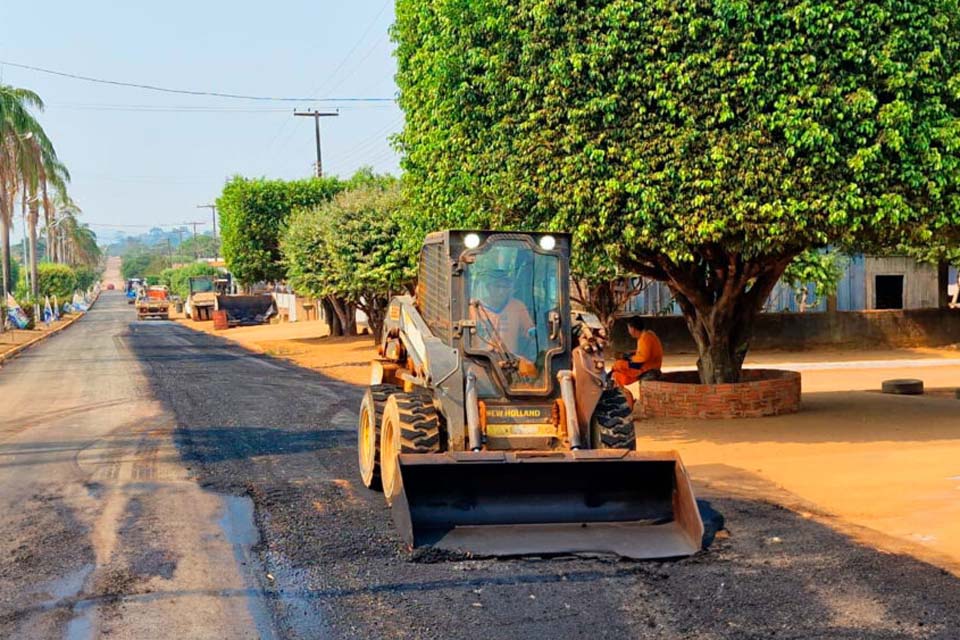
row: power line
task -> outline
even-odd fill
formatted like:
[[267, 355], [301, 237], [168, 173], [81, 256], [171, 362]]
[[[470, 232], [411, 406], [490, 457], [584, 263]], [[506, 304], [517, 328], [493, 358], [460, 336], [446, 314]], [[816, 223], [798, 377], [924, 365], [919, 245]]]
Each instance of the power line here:
[[[323, 87], [336, 79], [336, 75], [350, 59], [353, 54], [366, 38], [384, 12], [394, 0], [387, 0], [366, 28], [361, 36], [354, 44], [335, 69], [326, 80], [315, 88], [311, 93], [317, 93]], [[271, 138], [264, 152], [267, 167], [269, 167], [279, 150], [285, 147], [293, 135], [287, 132], [289, 120], [285, 118], [279, 129]], [[395, 100], [391, 106], [396, 106]], [[274, 149], [279, 142], [280, 146]]]
[[373, 45], [367, 50], [365, 54], [352, 65], [348, 74], [341, 76], [340, 80], [330, 89], [332, 91], [337, 89], [354, 73], [361, 68], [366, 61], [383, 43], [387, 42], [386, 35], [386, 32], [377, 39]]
[[[196, 113], [289, 113], [289, 107], [261, 108], [208, 106], [162, 105], [81, 103], [48, 103], [44, 105], [49, 109], [66, 109], [100, 111], [129, 111], [133, 112], [144, 111], [153, 112]], [[379, 110], [396, 108], [395, 104], [383, 103], [361, 103], [336, 107], [342, 110]]]
[[385, 11], [391, 4], [393, 0], [387, 0], [376, 15], [369, 24], [360, 37], [354, 44], [335, 69], [328, 77], [327, 81], [318, 86], [313, 90], [316, 92], [329, 83], [336, 79], [336, 76], [352, 57], [358, 48], [364, 41]]
[[327, 97], [323, 98], [311, 97], [283, 97], [261, 96], [181, 89], [177, 89], [145, 84], [111, 80], [58, 71], [29, 65], [0, 60], [0, 65], [4, 65], [72, 79], [95, 83], [135, 88], [166, 93], [259, 101], [290, 102], [394, 102], [395, 98], [365, 97]]
[[402, 128], [401, 126], [404, 120], [404, 115], [402, 114], [387, 124], [357, 143], [340, 158], [340, 164], [354, 160], [358, 155], [362, 156], [374, 150], [381, 144], [388, 142], [386, 138], [394, 133], [398, 132], [398, 127]]

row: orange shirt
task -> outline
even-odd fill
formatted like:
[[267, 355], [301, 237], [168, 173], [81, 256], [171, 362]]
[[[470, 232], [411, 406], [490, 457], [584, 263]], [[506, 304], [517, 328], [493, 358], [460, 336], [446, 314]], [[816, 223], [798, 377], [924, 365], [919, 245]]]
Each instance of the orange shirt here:
[[637, 341], [637, 347], [636, 352], [632, 359], [633, 362], [640, 362], [644, 363], [641, 369], [639, 370], [641, 374], [648, 371], [662, 368], [663, 350], [662, 345], [656, 334], [651, 331], [643, 330]]

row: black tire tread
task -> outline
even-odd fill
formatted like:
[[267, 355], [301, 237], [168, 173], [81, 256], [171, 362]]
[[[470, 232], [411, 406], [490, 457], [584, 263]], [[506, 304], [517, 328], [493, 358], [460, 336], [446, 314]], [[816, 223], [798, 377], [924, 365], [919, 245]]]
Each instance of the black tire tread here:
[[622, 391], [617, 387], [603, 392], [591, 419], [591, 432], [599, 437], [600, 448], [633, 450], [636, 446], [635, 428], [631, 409]]
[[401, 391], [401, 387], [390, 384], [379, 384], [368, 387], [373, 399], [374, 409], [375, 454], [373, 475], [371, 483], [370, 489], [377, 490], [381, 489], [380, 465], [380, 458], [381, 444], [380, 440], [383, 409], [388, 398], [392, 395]]
[[440, 424], [438, 415], [430, 397], [425, 394], [416, 394], [400, 393], [396, 395], [400, 417], [401, 453], [435, 453], [440, 451]]

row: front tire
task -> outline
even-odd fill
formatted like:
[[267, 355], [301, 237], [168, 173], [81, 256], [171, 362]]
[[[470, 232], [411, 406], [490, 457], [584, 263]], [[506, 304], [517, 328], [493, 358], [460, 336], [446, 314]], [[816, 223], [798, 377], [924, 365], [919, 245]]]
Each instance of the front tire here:
[[591, 419], [591, 446], [595, 449], [611, 449], [634, 450], [636, 446], [635, 428], [631, 408], [623, 392], [618, 386], [604, 391], [599, 400]]
[[376, 490], [381, 489], [380, 469], [381, 425], [384, 406], [389, 396], [400, 391], [400, 387], [388, 384], [380, 384], [368, 387], [361, 402], [358, 427], [358, 460], [361, 479], [366, 488]]
[[399, 454], [435, 453], [440, 451], [440, 433], [439, 418], [430, 397], [423, 394], [393, 393], [387, 400], [384, 406], [381, 426], [380, 467], [382, 488], [388, 504], [392, 504], [394, 497], [400, 493], [402, 486], [398, 458]]

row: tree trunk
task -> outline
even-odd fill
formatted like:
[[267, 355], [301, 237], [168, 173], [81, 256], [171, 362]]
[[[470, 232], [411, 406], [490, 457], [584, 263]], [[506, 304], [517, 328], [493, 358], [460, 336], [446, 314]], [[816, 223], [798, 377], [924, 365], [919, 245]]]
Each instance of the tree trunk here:
[[321, 305], [324, 318], [328, 324], [331, 336], [337, 337], [343, 335], [343, 330], [340, 324], [339, 319], [329, 298], [323, 298], [321, 301]]
[[938, 308], [942, 309], [949, 308], [950, 301], [949, 288], [949, 264], [942, 261], [937, 264], [938, 284]]
[[375, 343], [379, 343], [382, 332], [387, 307], [389, 303], [389, 298], [371, 295], [365, 297], [365, 300], [370, 300], [370, 302], [359, 306], [367, 316], [371, 335]]
[[357, 308], [355, 304], [347, 301], [341, 301], [343, 312], [340, 316], [340, 320], [343, 327], [345, 336], [354, 336], [358, 334], [357, 327], [356, 314]]
[[739, 382], [743, 362], [749, 346], [749, 337], [752, 331], [752, 313], [744, 310], [732, 317], [720, 318], [724, 314], [710, 313], [703, 315], [695, 312], [692, 317], [685, 315], [686, 322], [698, 349], [699, 357], [697, 363], [701, 384], [717, 384]]
[[595, 314], [606, 329], [607, 335], [612, 335], [614, 324], [619, 313], [623, 311], [626, 305], [632, 297], [640, 293], [644, 287], [643, 281], [638, 278], [623, 278], [599, 283], [591, 284], [579, 279], [574, 281], [575, 294], [573, 300], [581, 305], [589, 312]]
[[351, 336], [356, 335], [357, 331], [356, 318], [356, 305], [339, 298], [330, 295], [327, 299], [334, 312], [340, 330], [335, 332], [331, 326], [331, 335], [340, 336]]
[[2, 245], [2, 257], [0, 257], [0, 261], [2, 261], [2, 291], [5, 305], [6, 303], [6, 297], [10, 290], [11, 285], [10, 280], [10, 273], [11, 269], [10, 264], [11, 253], [10, 248], [10, 228], [8, 224], [6, 216], [0, 211], [0, 245]]
[[662, 254], [652, 254], [641, 259], [624, 259], [624, 266], [637, 273], [666, 282], [682, 312], [699, 353], [698, 366], [701, 384], [735, 383], [739, 381], [743, 362], [747, 353], [755, 319], [787, 266], [799, 251], [786, 251], [780, 255], [766, 255], [747, 260], [742, 254], [730, 253], [715, 244], [702, 247], [690, 262], [675, 263]]
[[30, 272], [31, 292], [35, 302], [39, 295], [38, 271], [37, 250], [37, 230], [39, 214], [39, 202], [35, 200], [29, 204], [28, 221], [29, 268]]

